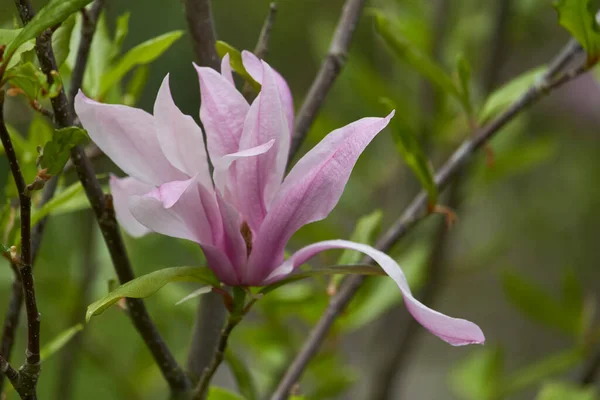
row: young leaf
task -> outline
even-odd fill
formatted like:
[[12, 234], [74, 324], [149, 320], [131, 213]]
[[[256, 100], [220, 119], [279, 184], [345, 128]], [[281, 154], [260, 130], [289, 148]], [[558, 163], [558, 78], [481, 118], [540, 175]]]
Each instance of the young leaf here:
[[52, 44], [56, 61], [57, 66], [60, 68], [67, 58], [70, 50], [70, 44], [71, 36], [73, 29], [75, 25], [76, 17], [75, 15], [71, 15], [70, 17], [65, 20], [57, 30], [53, 33], [52, 38]]
[[[353, 233], [350, 238], [350, 241], [367, 244], [372, 244], [375, 236], [380, 228], [383, 216], [383, 212], [380, 210], [375, 210], [375, 211], [360, 218], [357, 223]], [[362, 256], [359, 252], [349, 250], [344, 250], [337, 262], [338, 265], [358, 264]]]
[[502, 386], [504, 359], [502, 348], [492, 347], [491, 348], [479, 349], [473, 352], [464, 360], [459, 363], [452, 371], [450, 377], [450, 384], [452, 392], [459, 398], [467, 400], [491, 400], [497, 398], [496, 394]]
[[61, 207], [68, 203], [77, 196], [83, 194], [83, 188], [80, 182], [76, 182], [57, 194], [40, 208], [32, 210], [31, 224], [34, 225], [38, 223], [42, 219], [52, 213], [60, 211]]
[[535, 400], [599, 400], [600, 398], [595, 388], [593, 387], [584, 387], [570, 383], [552, 382], [545, 384], [537, 396]]
[[113, 46], [110, 58], [113, 59], [118, 56], [121, 50], [122, 44], [128, 33], [129, 27], [129, 23], [130, 13], [126, 12], [118, 17], [116, 22], [115, 33], [115, 37], [113, 42]]
[[591, 0], [558, 0], [553, 4], [558, 14], [559, 24], [565, 28], [581, 45], [587, 53], [589, 64], [597, 61], [600, 56], [600, 28], [595, 16], [596, 10]]
[[46, 6], [44, 6], [20, 32], [17, 36], [6, 48], [4, 56], [4, 63], [7, 63], [21, 45], [28, 41], [37, 37], [46, 29], [59, 24], [66, 20], [70, 15], [85, 7], [92, 0], [50, 0]]
[[173, 31], [149, 40], [138, 45], [126, 53], [114, 66], [104, 73], [101, 79], [100, 88], [98, 95], [99, 99], [103, 97], [113, 85], [117, 84], [128, 72], [136, 66], [147, 64], [153, 61], [166, 51], [173, 43], [181, 37], [184, 31]]
[[515, 101], [540, 79], [546, 67], [538, 67], [523, 74], [517, 77], [493, 92], [487, 99], [479, 115], [479, 123], [482, 124], [488, 121], [503, 111]]
[[[434, 205], [437, 203], [438, 193], [437, 187], [435, 183], [433, 169], [426, 157], [416, 136], [413, 131], [398, 119], [391, 122], [392, 131], [392, 135], [398, 151], [401, 155], [406, 163], [416, 176], [423, 187], [427, 191], [429, 199], [429, 204]], [[385, 98], [380, 100], [385, 105], [388, 110], [396, 109], [396, 104], [390, 99]]]
[[189, 300], [200, 296], [204, 294], [206, 294], [212, 291], [212, 287], [208, 286], [204, 286], [194, 291], [177, 302], [176, 301], [175, 305], [179, 305]]
[[43, 150], [43, 155], [41, 158], [41, 163], [42, 167], [47, 169], [47, 173], [51, 175], [55, 175], [61, 172], [69, 158], [71, 149], [76, 146], [87, 142], [88, 138], [86, 130], [76, 127], [69, 127], [55, 130], [52, 140], [46, 143]]
[[214, 386], [210, 386], [208, 391], [207, 400], [244, 400], [244, 398], [226, 389]]
[[149, 67], [146, 65], [142, 65], [135, 69], [133, 75], [129, 81], [127, 86], [126, 91], [123, 97], [123, 102], [125, 105], [134, 106], [138, 101], [141, 96], [149, 75]]
[[[14, 67], [20, 60], [20, 55], [31, 50], [35, 47], [35, 40], [29, 40], [21, 45], [16, 49], [7, 65], [7, 69]], [[7, 45], [13, 41], [20, 33], [23, 29], [0, 29], [0, 45]]]
[[12, 86], [20, 88], [27, 97], [32, 100], [37, 99], [40, 94], [42, 88], [44, 88], [46, 92], [48, 91], [47, 78], [39, 68], [29, 61], [28, 63], [20, 64], [8, 70], [4, 77]]
[[213, 286], [218, 286], [219, 282], [211, 270], [205, 267], [172, 267], [153, 272], [139, 277], [122, 285], [101, 299], [88, 306], [86, 316], [86, 321], [89, 321], [94, 316], [100, 314], [113, 304], [122, 298], [144, 298], [152, 295], [168, 283], [180, 281], [195, 282]]
[[230, 63], [232, 70], [242, 77], [245, 81], [249, 83], [256, 92], [260, 91], [261, 85], [252, 78], [245, 68], [243, 64], [241, 53], [239, 50], [234, 47], [223, 41], [216, 41], [216, 47], [219, 57], [223, 58], [228, 53], [230, 57]]
[[237, 385], [240, 392], [246, 400], [257, 400], [258, 398], [257, 392], [252, 374], [250, 370], [243, 360], [239, 357], [230, 349], [228, 349], [225, 354], [225, 360], [235, 379]]
[[41, 348], [40, 353], [41, 360], [44, 361], [64, 347], [70, 340], [84, 328], [82, 324], [78, 324], [70, 328], [69, 328], [61, 333]]

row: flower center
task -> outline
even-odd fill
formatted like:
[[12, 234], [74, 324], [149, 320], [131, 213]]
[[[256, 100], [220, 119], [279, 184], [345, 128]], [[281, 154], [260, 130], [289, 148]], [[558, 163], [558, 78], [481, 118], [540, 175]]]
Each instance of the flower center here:
[[243, 221], [240, 228], [240, 232], [245, 242], [247, 251], [247, 256], [249, 256], [252, 250], [252, 242], [253, 237], [252, 232], [247, 222]]

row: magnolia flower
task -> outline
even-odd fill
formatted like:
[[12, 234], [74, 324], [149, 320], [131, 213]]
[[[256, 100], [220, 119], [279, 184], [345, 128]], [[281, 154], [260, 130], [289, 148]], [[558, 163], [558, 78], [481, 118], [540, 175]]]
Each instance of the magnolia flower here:
[[199, 77], [201, 96], [200, 118], [205, 129], [208, 152], [214, 165], [212, 180], [201, 129], [190, 116], [182, 114], [172, 100], [167, 76], [163, 81], [154, 104], [154, 116], [137, 108], [95, 102], [79, 93], [74, 101], [77, 114], [92, 139], [129, 177], [121, 178], [111, 177], [110, 184], [117, 218], [127, 232], [134, 236], [141, 236], [151, 231], [196, 242], [204, 251], [208, 265], [223, 283], [232, 286], [260, 286], [279, 280], [321, 251], [340, 248], [357, 250], [373, 258], [399, 286], [409, 311], [425, 328], [452, 345], [483, 343], [484, 337], [478, 326], [466, 320], [452, 318], [427, 308], [412, 296], [404, 274], [392, 258], [369, 246], [342, 240], [333, 240], [316, 243], [300, 249], [285, 261], [284, 249], [291, 236], [305, 224], [324, 219], [338, 202], [357, 159], [368, 144], [389, 122], [394, 112], [384, 118], [363, 118], [330, 133], [300, 160], [284, 179], [294, 117], [292, 97], [286, 81], [266, 63], [248, 52], [242, 52], [243, 62], [248, 72], [261, 86], [260, 92], [250, 106], [235, 86], [228, 56], [223, 57], [221, 73], [209, 68], [195, 66]]

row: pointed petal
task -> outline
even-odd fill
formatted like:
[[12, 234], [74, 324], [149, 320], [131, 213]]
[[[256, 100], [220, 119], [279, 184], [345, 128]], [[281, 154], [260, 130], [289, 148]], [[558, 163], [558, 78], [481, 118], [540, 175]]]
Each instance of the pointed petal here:
[[235, 87], [235, 83], [233, 77], [232, 70], [230, 62], [230, 56], [228, 52], [222, 59], [221, 66], [221, 75], [229, 82]]
[[119, 178], [111, 174], [109, 182], [111, 192], [113, 199], [113, 204], [118, 222], [128, 234], [134, 237], [140, 237], [151, 231], [138, 222], [131, 213], [128, 205], [130, 196], [146, 194], [151, 191], [154, 187], [131, 177]]
[[225, 201], [219, 192], [217, 192], [217, 199], [223, 222], [223, 242], [221, 246], [232, 265], [239, 282], [243, 282], [243, 276], [245, 272], [245, 268], [247, 259], [247, 250], [245, 242], [241, 234], [241, 223], [238, 212], [230, 205]]
[[266, 276], [275, 266], [273, 259], [281, 255], [288, 240], [303, 225], [323, 219], [330, 213], [340, 199], [351, 172], [359, 156], [375, 135], [385, 128], [393, 115], [393, 112], [385, 118], [364, 118], [332, 132], [328, 135], [296, 164], [283, 183], [279, 192], [273, 202], [258, 234], [249, 262], [249, 268], [262, 268]]
[[215, 160], [227, 154], [237, 152], [239, 148], [239, 143], [249, 105], [238, 90], [224, 77], [213, 69], [195, 65], [199, 77], [201, 94], [200, 118], [206, 132], [208, 149], [211, 160]]
[[159, 90], [154, 106], [154, 115], [159, 144], [164, 154], [171, 164], [189, 176], [199, 175], [200, 182], [207, 188], [211, 187], [208, 162], [201, 129], [191, 117], [183, 114], [175, 104], [172, 98], [169, 86], [169, 74], [164, 79]]
[[284, 276], [303, 263], [318, 253], [330, 249], [350, 249], [362, 252], [375, 260], [396, 283], [404, 297], [406, 307], [413, 317], [424, 327], [432, 333], [453, 346], [458, 346], [470, 344], [482, 344], [485, 340], [484, 334], [476, 324], [463, 319], [452, 318], [427, 307], [414, 298], [410, 290], [405, 276], [400, 268], [394, 260], [386, 254], [367, 245], [341, 240], [332, 240], [312, 244], [298, 251], [293, 255], [279, 268], [272, 273], [271, 279]]
[[80, 91], [75, 99], [75, 108], [83, 126], [88, 132], [91, 138], [106, 155], [126, 173], [146, 183], [158, 185], [171, 180], [186, 179], [185, 175], [175, 168], [164, 155], [157, 140], [154, 118], [143, 110], [125, 106], [99, 103], [88, 98]]
[[261, 91], [251, 106], [244, 125], [244, 129], [240, 142], [240, 150], [252, 148], [268, 142], [275, 139], [274, 147], [265, 154], [250, 158], [239, 159], [236, 164], [238, 196], [245, 199], [240, 205], [240, 210], [248, 223], [253, 230], [257, 231], [261, 224], [271, 201], [281, 184], [289, 150], [290, 138], [278, 90], [275, 83], [273, 71], [267, 64], [263, 62], [263, 83]]
[[[291, 134], [293, 130], [294, 120], [294, 107], [292, 94], [286, 81], [277, 71], [273, 70], [275, 76], [275, 80], [278, 87], [281, 98], [285, 111], [290, 133]], [[260, 59], [250, 52], [245, 50], [242, 53], [242, 60], [245, 68], [255, 81], [262, 85], [263, 76], [262, 71], [262, 67]]]

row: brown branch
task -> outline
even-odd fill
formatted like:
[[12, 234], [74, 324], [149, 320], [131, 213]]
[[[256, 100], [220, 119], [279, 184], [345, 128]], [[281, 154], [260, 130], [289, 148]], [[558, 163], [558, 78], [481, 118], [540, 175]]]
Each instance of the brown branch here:
[[346, 0], [327, 55], [323, 62], [317, 75], [311, 86], [307, 95], [296, 117], [288, 161], [289, 164], [299, 149], [302, 143], [314, 121], [329, 91], [345, 64], [352, 38], [357, 24], [365, 4], [365, 0]]
[[210, 0], [185, 0], [185, 12], [189, 30], [191, 35], [193, 48], [196, 59], [199, 65], [211, 67], [216, 70], [220, 70], [220, 61], [215, 47], [216, 35]]
[[273, 1], [269, 6], [269, 12], [265, 20], [263, 25], [256, 45], [254, 50], [254, 54], [260, 59], [265, 59], [267, 55], [268, 51], [271, 34], [277, 12], [277, 4]]
[[[464, 142], [438, 171], [435, 176], [435, 182], [438, 189], [443, 190], [451, 180], [472, 156], [479, 149], [494, 135], [517, 115], [550, 92], [568, 82], [588, 70], [592, 66], [582, 66], [556, 77], [560, 67], [564, 65], [566, 59], [570, 59], [581, 50], [570, 43], [557, 57], [552, 63], [541, 82], [533, 85], [503, 113], [485, 127], [480, 129], [475, 137]], [[327, 308], [313, 329], [270, 400], [281, 400], [287, 398], [289, 391], [298, 380], [311, 359], [316, 353], [334, 322], [350, 301], [365, 279], [362, 275], [346, 279], [339, 291], [331, 300]], [[414, 226], [428, 215], [427, 198], [425, 191], [421, 191], [405, 210], [401, 217], [395, 222], [377, 242], [376, 247], [380, 250], [386, 252]]]
[[[71, 159], [77, 171], [78, 175], [98, 222], [118, 277], [122, 284], [132, 280], [134, 276], [114, 213], [109, 196], [105, 197], [100, 184], [96, 178], [94, 171], [82, 148], [78, 146], [71, 151]], [[152, 354], [163, 375], [167, 381], [174, 396], [184, 393], [190, 387], [187, 377], [174, 358], [151, 319], [142, 300], [136, 299], [127, 299], [129, 314], [134, 325]], [[53, 73], [57, 68], [51, 42], [51, 32], [49, 30], [36, 39], [36, 53], [42, 70], [51, 81]], [[53, 109], [57, 124], [62, 127], [72, 126], [74, 121], [74, 115], [71, 111], [65, 92], [61, 90], [57, 96], [51, 99]], [[15, 0], [22, 20], [25, 25], [36, 15], [28, 0]]]
[[[5, 315], [2, 332], [2, 338], [0, 344], [0, 353], [8, 362], [11, 358], [12, 352], [14, 346], [16, 329], [17, 329], [20, 317], [20, 311], [23, 301], [23, 292], [20, 280], [20, 275], [16, 275], [12, 285], [10, 298], [7, 312]], [[4, 378], [4, 372], [0, 371], [0, 394], [3, 390]]]

